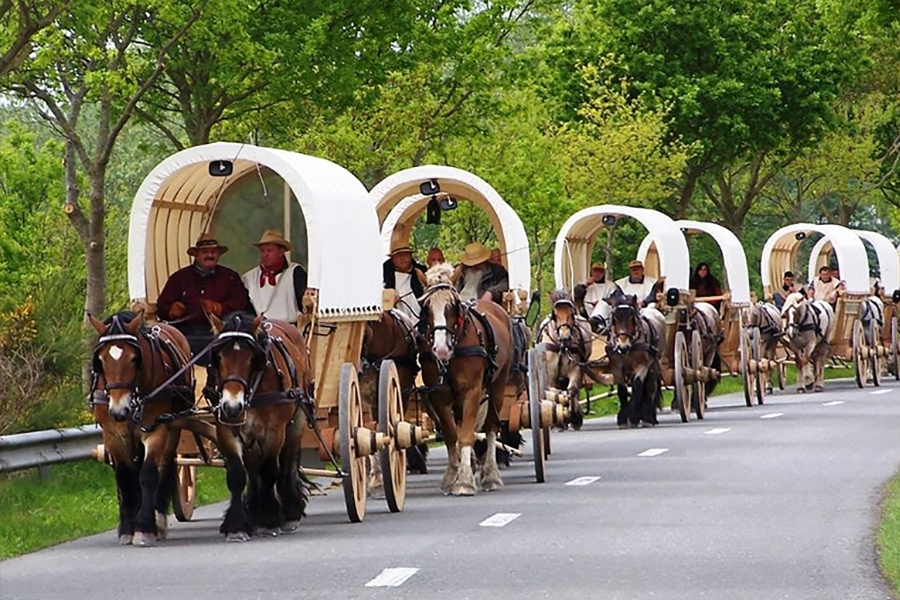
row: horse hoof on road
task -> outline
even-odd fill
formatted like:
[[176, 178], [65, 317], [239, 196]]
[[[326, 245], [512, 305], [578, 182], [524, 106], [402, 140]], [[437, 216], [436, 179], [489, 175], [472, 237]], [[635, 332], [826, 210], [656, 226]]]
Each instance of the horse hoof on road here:
[[816, 385], [814, 388], [814, 392], [823, 392], [824, 390], [824, 386], [822, 385]]
[[469, 485], [458, 483], [454, 485], [451, 491], [451, 495], [456, 496], [474, 496], [476, 493], [475, 487], [473, 485]]
[[156, 534], [143, 532], [135, 532], [132, 542], [134, 546], [141, 547], [154, 547], [157, 541]]
[[133, 541], [133, 535], [129, 534], [123, 534], [119, 536], [118, 541], [119, 545], [125, 546], [128, 545], [132, 545]]
[[237, 532], [235, 533], [230, 533], [226, 535], [226, 542], [245, 542], [249, 540], [250, 536], [245, 532]]
[[300, 521], [288, 521], [283, 525], [281, 527], [281, 533], [292, 533], [298, 529]]
[[167, 538], [168, 530], [168, 520], [166, 515], [159, 511], [155, 511], [155, 519], [157, 530], [156, 538], [159, 540], [164, 540]]

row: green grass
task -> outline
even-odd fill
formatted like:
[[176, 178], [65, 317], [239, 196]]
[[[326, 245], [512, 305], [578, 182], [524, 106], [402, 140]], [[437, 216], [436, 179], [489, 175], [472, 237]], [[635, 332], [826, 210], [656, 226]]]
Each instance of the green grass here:
[[[86, 461], [77, 463], [58, 465], [49, 468], [49, 478], [43, 481], [34, 469], [0, 477], [0, 561], [84, 536], [116, 528], [118, 513], [114, 475], [110, 467], [97, 462]], [[201, 468], [198, 472], [197, 492], [199, 505], [215, 502], [228, 498], [223, 469]]]
[[882, 519], [877, 538], [877, 545], [880, 568], [896, 592], [900, 595], [900, 473], [892, 479], [885, 489], [882, 504]]

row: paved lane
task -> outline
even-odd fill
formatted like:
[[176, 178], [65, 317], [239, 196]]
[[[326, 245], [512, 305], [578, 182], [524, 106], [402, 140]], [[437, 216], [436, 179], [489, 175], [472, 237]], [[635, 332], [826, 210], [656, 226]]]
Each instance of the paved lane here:
[[296, 534], [226, 545], [217, 534], [222, 505], [200, 509], [195, 523], [173, 525], [168, 542], [154, 549], [118, 548], [112, 531], [0, 564], [0, 596], [4, 599], [119, 599], [320, 598], [475, 598], [494, 597], [639, 599], [885, 599], [891, 596], [877, 569], [873, 542], [881, 487], [900, 464], [900, 387], [858, 390], [849, 382], [830, 382], [826, 394], [771, 396], [766, 406], [747, 409], [738, 395], [715, 399], [705, 421], [685, 425], [666, 412], [655, 429], [618, 431], [612, 419], [589, 420], [582, 431], [553, 434], [547, 484], [534, 485], [531, 462], [521, 459], [504, 472], [505, 490], [472, 498], [444, 498], [437, 490], [440, 458], [436, 458], [432, 475], [413, 477], [405, 513], [392, 516], [382, 502], [372, 502], [364, 524], [348, 524], [339, 492], [314, 498], [307, 518]]

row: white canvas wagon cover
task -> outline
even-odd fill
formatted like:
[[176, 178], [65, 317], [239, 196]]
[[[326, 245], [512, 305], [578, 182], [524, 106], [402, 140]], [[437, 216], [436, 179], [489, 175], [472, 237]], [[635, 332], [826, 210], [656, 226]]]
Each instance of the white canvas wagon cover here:
[[[501, 261], [508, 270], [510, 288], [530, 291], [531, 271], [529, 243], [524, 226], [518, 215], [491, 185], [476, 175], [455, 167], [435, 165], [423, 165], [398, 172], [384, 179], [371, 190], [370, 198], [376, 208], [381, 227], [382, 261], [389, 254], [392, 242], [408, 243], [415, 220], [426, 208], [431, 197], [422, 195], [419, 191], [419, 185], [433, 179], [437, 180], [442, 193], [447, 193], [453, 197], [473, 202], [488, 215], [501, 248], [506, 252]], [[452, 262], [452, 257], [446, 257]]]
[[[879, 274], [878, 278], [887, 295], [891, 295], [894, 290], [900, 289], [900, 261], [896, 250], [892, 242], [884, 235], [874, 231], [850, 229], [863, 240], [870, 243], [875, 252]], [[815, 245], [810, 255], [808, 268], [810, 280], [816, 276], [819, 267], [825, 264], [828, 253], [833, 249], [828, 237], [823, 237]]]
[[[154, 302], [167, 276], [190, 262], [187, 250], [210, 223], [219, 197], [231, 182], [237, 182], [241, 176], [265, 167], [281, 177], [295, 197], [304, 217], [308, 241], [308, 287], [318, 289], [318, 313], [321, 318], [351, 318], [355, 316], [381, 314], [381, 264], [377, 250], [380, 246], [377, 216], [363, 184], [345, 168], [326, 160], [293, 152], [244, 144], [221, 142], [186, 149], [165, 159], [145, 178], [136, 195], [131, 209], [128, 248], [128, 286], [132, 301]], [[209, 174], [209, 163], [221, 160], [233, 161], [233, 174], [228, 177], [214, 177]], [[228, 239], [219, 242], [228, 245]]]
[[632, 217], [643, 225], [656, 242], [660, 260], [660, 274], [666, 277], [666, 285], [687, 293], [689, 286], [689, 257], [688, 248], [683, 235], [672, 219], [663, 213], [651, 209], [614, 205], [603, 205], [586, 208], [575, 213], [565, 222], [556, 239], [554, 267], [556, 284], [559, 288], [571, 290], [575, 284], [587, 278], [596, 235], [604, 226], [603, 216]]
[[[732, 305], [749, 305], [751, 301], [748, 268], [744, 249], [740, 241], [732, 231], [721, 225], [714, 223], [689, 220], [678, 220], [674, 223], [685, 233], [703, 232], [711, 236], [719, 246], [723, 259], [725, 271], [725, 285], [731, 296]], [[648, 234], [643, 240], [638, 253], [638, 259], [644, 260], [654, 242], [652, 235]]]
[[761, 277], [767, 296], [773, 292], [776, 285], [780, 285], [783, 273], [794, 268], [792, 264], [799, 246], [810, 233], [820, 233], [830, 241], [835, 251], [840, 268], [840, 277], [846, 284], [847, 293], [864, 295], [869, 293], [868, 260], [864, 245], [856, 233], [839, 225], [799, 223], [783, 227], [771, 235], [764, 246], [761, 258]]

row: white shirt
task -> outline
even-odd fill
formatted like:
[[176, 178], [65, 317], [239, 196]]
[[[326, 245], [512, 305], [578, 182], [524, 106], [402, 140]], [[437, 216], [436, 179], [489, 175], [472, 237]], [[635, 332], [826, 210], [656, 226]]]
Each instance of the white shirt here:
[[420, 313], [420, 306], [411, 285], [413, 275], [409, 273], [395, 272], [395, 290], [400, 299], [395, 308], [417, 321]]
[[621, 278], [615, 282], [622, 290], [624, 294], [636, 296], [639, 301], [644, 301], [650, 294], [657, 282], [655, 278], [645, 275], [642, 283], [631, 283], [628, 277]]
[[257, 314], [262, 314], [271, 319], [282, 320], [295, 323], [300, 311], [298, 306], [293, 283], [293, 272], [299, 265], [295, 263], [290, 263], [287, 269], [276, 275], [275, 286], [267, 284], [261, 287], [259, 283], [261, 269], [259, 265], [242, 275], [242, 280], [249, 293], [251, 301]]
[[611, 282], [605, 281], [599, 283], [595, 282], [587, 286], [586, 293], [584, 300], [584, 304], [588, 315], [592, 316], [600, 303], [605, 304], [604, 300], [615, 290], [615, 284]]
[[459, 294], [462, 300], [472, 300], [478, 298], [478, 289], [484, 274], [484, 269], [470, 269], [464, 269], [462, 276], [464, 280], [464, 284], [462, 289]]

